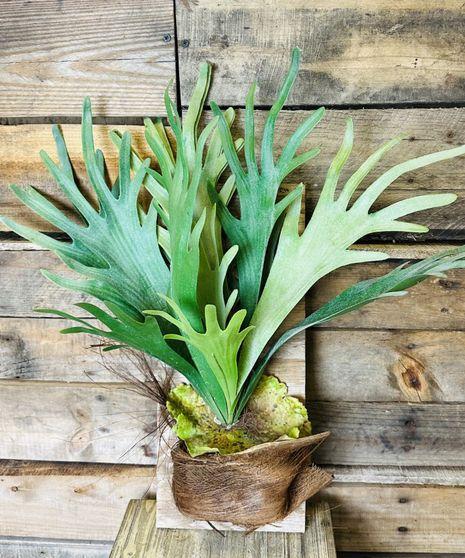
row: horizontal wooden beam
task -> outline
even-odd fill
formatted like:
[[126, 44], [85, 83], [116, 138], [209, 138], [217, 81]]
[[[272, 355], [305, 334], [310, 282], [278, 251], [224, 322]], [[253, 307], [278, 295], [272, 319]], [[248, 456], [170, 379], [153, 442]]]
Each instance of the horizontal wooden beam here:
[[110, 542], [99, 542], [80, 540], [66, 540], [56, 541], [49, 539], [32, 538], [28, 537], [21, 538], [13, 537], [15, 538], [0, 539], [0, 555], [6, 558], [35, 558], [39, 557], [54, 558], [108, 558], [112, 545]]
[[381, 465], [422, 466], [464, 466], [463, 448], [465, 443], [465, 420], [464, 405], [459, 403], [440, 404], [364, 402], [346, 402], [308, 401], [307, 405], [314, 432], [331, 431], [331, 435], [316, 453], [315, 458], [316, 463], [335, 465]]
[[[360, 330], [339, 328], [311, 330], [308, 334], [307, 365], [308, 394], [314, 399], [328, 401], [360, 401], [465, 402], [465, 377], [462, 364], [465, 360], [465, 331], [384, 330]], [[61, 335], [60, 330], [70, 325], [66, 320], [36, 317], [35, 319], [21, 318], [0, 318], [0, 380], [32, 380], [74, 382], [116, 382], [121, 381], [109, 369], [123, 367], [134, 374], [138, 373], [136, 364], [116, 350], [102, 355], [98, 349], [91, 346], [100, 343], [97, 338], [85, 335]], [[301, 356], [298, 342], [289, 341], [277, 355], [276, 370], [281, 366], [300, 366]], [[159, 370], [158, 362], [151, 360], [154, 369]]]
[[157, 442], [156, 403], [135, 393], [124, 384], [68, 384], [60, 382], [2, 381], [0, 392], [0, 455], [5, 459], [21, 459], [124, 464], [149, 464], [155, 462]]
[[95, 114], [120, 117], [165, 114], [163, 92], [169, 81], [175, 75], [173, 3], [169, 0], [158, 0], [154, 3], [138, 0], [129, 4], [119, 1], [109, 3], [103, 0], [59, 4], [45, 0], [19, 4], [7, 1], [2, 8], [2, 19], [0, 23], [2, 46], [0, 57], [0, 117], [41, 117], [53, 115], [80, 115], [83, 96], [88, 95], [92, 98]]
[[[463, 270], [448, 273], [447, 279], [434, 277], [425, 281], [411, 290], [407, 296], [381, 300], [339, 318], [328, 324], [331, 328], [382, 329], [464, 330], [465, 296], [460, 296], [465, 288]], [[70, 310], [78, 315], [85, 315], [81, 309], [73, 308], [74, 304], [86, 298], [77, 293], [60, 288], [43, 277], [39, 270], [47, 269], [70, 276], [70, 272], [65, 267], [54, 255], [47, 251], [0, 250], [0, 288], [3, 293], [0, 303], [0, 317], [39, 317], [32, 310], [36, 307], [50, 307]], [[359, 281], [385, 274], [397, 266], [399, 262], [378, 262], [342, 268], [321, 281], [317, 285], [310, 294], [310, 308], [317, 308], [347, 287]], [[409, 248], [405, 255], [412, 254]], [[396, 247], [396, 258], [400, 250]]]
[[465, 525], [461, 519], [465, 513], [465, 488], [388, 486], [370, 485], [348, 485], [332, 485], [322, 492], [320, 498], [329, 503], [331, 511], [336, 542], [338, 551], [403, 552], [445, 553], [462, 552], [465, 535]]
[[[116, 475], [112, 466], [102, 465], [92, 471], [83, 467], [84, 474], [73, 474], [72, 469], [67, 476], [57, 465], [57, 473], [52, 472], [54, 465], [44, 464], [44, 474], [40, 474], [40, 463], [34, 470], [28, 469], [30, 474], [20, 475], [17, 470], [0, 470], [0, 493], [2, 500], [0, 511], [0, 539], [3, 544], [6, 537], [40, 537], [43, 543], [66, 539], [71, 541], [70, 548], [78, 544], [79, 539], [110, 541], [115, 538], [129, 499], [155, 496], [152, 487], [153, 476], [151, 467], [121, 467]], [[459, 519], [464, 514], [465, 488], [409, 485], [383, 485], [375, 483], [344, 482], [341, 476], [319, 497], [330, 505], [338, 552], [342, 551], [415, 552], [461, 552], [464, 533]], [[55, 558], [63, 558], [61, 554], [51, 555]]]
[[[399, 147], [390, 152], [367, 179], [366, 184], [388, 168], [408, 158], [456, 146], [465, 143], [465, 109], [424, 109], [386, 110], [371, 109], [358, 111], [330, 110], [323, 121], [303, 143], [302, 151], [321, 145], [320, 155], [288, 177], [290, 187], [302, 180], [306, 186], [308, 211], [313, 208], [329, 165], [340, 144], [347, 116], [354, 116], [356, 139], [353, 153], [343, 176], [348, 177], [367, 156], [388, 139], [404, 131], [409, 134]], [[45, 125], [0, 126], [0, 195], [1, 211], [4, 215], [46, 231], [53, 230], [50, 225], [25, 208], [7, 187], [11, 184], [34, 185], [68, 212], [71, 208], [40, 161], [39, 152], [42, 148], [54, 157], [55, 149], [50, 127]], [[460, 240], [465, 238], [465, 212], [463, 200], [464, 189], [465, 159], [461, 158], [419, 169], [398, 179], [381, 197], [376, 207], [413, 195], [446, 191], [454, 191], [460, 198], [454, 205], [420, 214], [417, 219], [431, 228], [428, 240]], [[79, 125], [63, 125], [63, 131], [79, 182], [88, 191], [82, 155]], [[283, 111], [278, 122], [276, 136], [276, 153], [280, 152], [292, 131], [309, 115], [309, 111]], [[99, 125], [94, 127], [96, 143], [105, 153], [110, 176], [114, 179], [117, 173], [117, 151], [107, 136], [112, 127]], [[143, 157], [153, 157], [145, 142], [143, 128], [138, 126], [116, 126], [122, 130], [128, 129], [133, 137], [133, 144]], [[235, 135], [243, 135], [244, 110], [238, 110]], [[256, 127], [258, 134], [263, 127], [266, 114], [262, 111], [256, 111]], [[426, 238], [423, 234], [417, 238]]]
[[325, 401], [378, 401], [389, 402], [404, 401], [420, 403], [437, 402], [465, 402], [465, 375], [462, 370], [465, 359], [465, 331], [413, 330], [390, 330], [342, 329], [313, 329], [307, 335], [307, 393], [314, 399]]
[[206, 0], [192, 2], [177, 2], [180, 78], [183, 104], [187, 103], [201, 61], [207, 59], [215, 64], [216, 70], [211, 97], [221, 104], [244, 105], [247, 88], [255, 78], [258, 82], [257, 102], [261, 105], [271, 105], [289, 62], [291, 48], [298, 45], [302, 50], [302, 66], [297, 82], [288, 102], [292, 105], [325, 104], [429, 103], [436, 102], [463, 102], [463, 94], [465, 41], [462, 31], [464, 23], [462, 7], [457, 0], [446, 4], [436, 1], [419, 3], [411, 1], [394, 4], [382, 0], [357, 2], [353, 0], [309, 2], [289, 0], [269, 0], [258, 3], [242, 0], [232, 4]]

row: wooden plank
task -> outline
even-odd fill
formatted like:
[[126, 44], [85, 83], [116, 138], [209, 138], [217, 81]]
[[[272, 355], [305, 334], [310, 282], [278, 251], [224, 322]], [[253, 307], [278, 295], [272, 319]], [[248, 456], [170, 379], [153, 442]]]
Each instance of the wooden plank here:
[[257, 3], [240, 0], [233, 3], [222, 3], [215, 0], [198, 0], [177, 3], [180, 75], [183, 105], [187, 102], [200, 61], [208, 59], [218, 67], [210, 96], [221, 104], [243, 105], [248, 85], [256, 78], [260, 87], [256, 101], [263, 106], [271, 104], [288, 65], [291, 47], [298, 46], [303, 50], [301, 71], [289, 102], [293, 105], [329, 103], [334, 104], [352, 104], [446, 102], [463, 101], [464, 61], [465, 44], [463, 31], [465, 25], [462, 5], [456, 0], [446, 2], [426, 1], [420, 3], [409, 0], [394, 5], [383, 0], [357, 2], [353, 0], [332, 0], [315, 2], [271, 0]]
[[[462, 294], [465, 287], [463, 270], [448, 272], [447, 279], [435, 277], [427, 280], [410, 290], [408, 296], [391, 299], [380, 300], [361, 309], [342, 316], [322, 327], [365, 329], [464, 330], [465, 298]], [[83, 295], [60, 288], [43, 277], [39, 269], [47, 269], [70, 276], [70, 273], [53, 254], [45, 251], [24, 251], [20, 250], [0, 251], [0, 288], [2, 295], [0, 302], [0, 317], [37, 317], [32, 308], [43, 306], [71, 310], [77, 315], [86, 315], [83, 311], [71, 306], [85, 299]], [[365, 264], [342, 268], [319, 282], [310, 294], [309, 310], [319, 307], [328, 300], [349, 286], [359, 281], [386, 274], [400, 263], [389, 261]], [[398, 247], [395, 256], [399, 257]]]
[[163, 90], [175, 73], [174, 52], [174, 23], [172, 2], [168, 0], [124, 2], [120, 0], [110, 3], [100, 0], [93, 2], [87, 0], [77, 3], [67, 0], [58, 4], [51, 0], [41, 0], [18, 5], [14, 0], [2, 2], [2, 18], [0, 25], [2, 44], [0, 59], [0, 117], [41, 117], [51, 115], [79, 115], [83, 96], [88, 95], [93, 99], [95, 114], [107, 116], [164, 115]]
[[[321, 327], [363, 329], [462, 330], [464, 325], [462, 305], [465, 301], [462, 291], [464, 283], [464, 272], [459, 269], [447, 273], [447, 278], [431, 278], [410, 289], [408, 295], [391, 300], [385, 299], [367, 305], [360, 310], [349, 313], [334, 320]], [[342, 268], [320, 281], [311, 292], [308, 300], [309, 310], [320, 307], [324, 303], [346, 288], [362, 280], [382, 276], [398, 266], [398, 262], [379, 262]]]
[[310, 506], [307, 515], [307, 526], [305, 534], [289, 533], [272, 533], [254, 532], [245, 537], [243, 533], [226, 531], [223, 537], [212, 531], [206, 533], [198, 530], [185, 530], [159, 529], [155, 528], [157, 504], [155, 500], [132, 500], [129, 505], [112, 551], [109, 558], [122, 558], [129, 555], [135, 558], [175, 558], [186, 556], [193, 558], [236, 558], [240, 556], [252, 556], [258, 549], [269, 558], [276, 558], [284, 556], [298, 556], [305, 555], [314, 558], [336, 558], [330, 512], [327, 504], [321, 503]]
[[329, 430], [332, 434], [315, 454], [315, 463], [338, 465], [390, 465], [413, 466], [465, 466], [465, 458], [463, 449], [465, 444], [465, 416], [463, 404], [442, 404], [339, 402], [316, 401], [308, 403], [309, 414], [315, 433]]
[[362, 330], [310, 330], [307, 337], [307, 390], [313, 399], [325, 401], [375, 401], [448, 402], [465, 402], [465, 377], [462, 364], [465, 360], [465, 333], [460, 331]]
[[[290, 176], [295, 183], [302, 181], [306, 183], [309, 194], [322, 185], [331, 160], [335, 156], [343, 137], [347, 118], [352, 117], [354, 121], [354, 145], [351, 155], [344, 168], [341, 182], [359, 167], [363, 161], [386, 141], [404, 132], [408, 136], [384, 157], [367, 177], [365, 184], [394, 165], [411, 158], [465, 144], [465, 108], [453, 108], [422, 109], [418, 108], [406, 109], [382, 108], [384, 109], [328, 109], [324, 117], [302, 144], [302, 152], [318, 146], [322, 149], [320, 155], [301, 167]], [[391, 188], [402, 190], [461, 190], [463, 186], [463, 175], [465, 171], [465, 159], [457, 158], [413, 171], [398, 179]], [[280, 153], [291, 135], [304, 120], [310, 116], [312, 110], [285, 110], [280, 113], [276, 126], [275, 143], [275, 152]], [[267, 111], [258, 109], [255, 113], [256, 136], [261, 134], [267, 117]], [[234, 127], [236, 134], [243, 136], [245, 113], [244, 109], [237, 109]]]
[[[177, 439], [173, 434], [162, 437], [159, 448], [157, 491], [158, 508], [157, 523], [157, 528], [194, 529], [212, 529], [211, 525], [202, 521], [197, 521], [182, 515], [176, 507], [171, 489], [172, 463], [170, 456], [170, 449]], [[301, 333], [294, 338], [292, 342], [271, 361], [267, 369], [268, 373], [276, 376], [287, 385], [289, 394], [305, 401], [306, 368], [305, 363], [305, 334]], [[298, 532], [303, 532], [305, 528], [305, 503], [281, 521], [261, 527], [259, 531]], [[305, 317], [305, 301], [301, 301], [293, 310], [278, 330], [278, 335]], [[299, 227], [302, 232], [305, 219], [305, 199], [301, 207]], [[217, 523], [217, 528], [232, 529], [237, 529], [234, 525]]]
[[40, 382], [2, 381], [0, 392], [0, 454], [3, 458], [106, 463], [132, 463], [147, 464], [155, 462], [156, 443], [154, 431], [156, 427], [156, 406], [152, 401], [129, 390], [125, 384], [67, 384], [51, 382]]
[[[363, 330], [312, 330], [308, 335], [307, 364], [307, 391], [314, 399], [328, 401], [404, 401], [465, 402], [465, 380], [462, 364], [465, 360], [465, 331]], [[90, 378], [99, 382], [119, 382], [119, 378], [108, 370], [108, 366], [117, 367], [124, 366], [136, 374], [137, 368], [117, 350], [103, 355], [91, 346], [99, 341], [95, 337], [83, 335], [60, 335], [59, 330], [69, 325], [68, 321], [49, 318], [24, 319], [20, 318], [0, 318], [0, 379], [84, 382]], [[297, 370], [301, 360], [299, 343], [292, 339], [277, 355], [277, 365]], [[153, 360], [153, 366], [157, 369], [157, 362]]]
[[140, 467], [101, 465], [64, 467], [60, 464], [43, 465], [39, 463], [34, 466], [27, 464], [23, 471], [20, 467], [1, 467], [0, 472], [0, 493], [2, 505], [0, 507], [0, 537], [36, 537], [44, 539], [69, 539], [93, 541], [111, 541], [115, 538], [129, 499], [134, 498], [153, 497], [154, 493], [152, 488], [155, 472], [153, 467]]
[[[0, 143], [0, 200], [1, 214], [45, 231], [54, 230], [47, 222], [35, 215], [22, 205], [7, 187], [11, 184], [26, 185], [32, 184], [58, 204], [60, 208], [70, 214], [72, 205], [61, 195], [59, 188], [46, 170], [39, 155], [41, 148], [56, 160], [56, 151], [50, 125], [0, 126], [0, 135], [3, 139]], [[144, 138], [143, 126], [111, 126], [95, 125], [94, 130], [95, 145], [104, 151], [110, 177], [114, 180], [118, 172], [118, 152], [109, 138], [109, 132], [114, 128], [131, 132], [133, 145], [144, 158], [150, 157], [150, 152]], [[69, 124], [60, 126], [66, 141], [69, 154], [73, 162], [78, 184], [82, 185], [84, 190], [89, 193], [84, 164], [82, 158], [81, 135], [80, 125]]]
[[[285, 179], [297, 183], [301, 181], [306, 185], [307, 211], [309, 215], [315, 206], [331, 160], [339, 149], [347, 117], [352, 116], [355, 126], [355, 146], [341, 178], [341, 185], [360, 165], [365, 159], [387, 140], [403, 132], [408, 134], [398, 147], [392, 150], [368, 176], [361, 187], [360, 192], [381, 174], [393, 166], [407, 159], [465, 144], [465, 109], [371, 109], [367, 110], [329, 110], [324, 119], [303, 143], [302, 151], [318, 146], [322, 147], [320, 155]], [[397, 180], [381, 195], [373, 208], [378, 209], [408, 196], [453, 191], [460, 197], [454, 205], [422, 212], [415, 217], [430, 228], [428, 235], [417, 235], [416, 238], [431, 241], [463, 240], [465, 236], [463, 224], [465, 207], [461, 194], [465, 164], [465, 159], [459, 158], [454, 161], [447, 161], [408, 173]], [[311, 112], [303, 110], [283, 111], [278, 122], [275, 146], [278, 154], [292, 133]], [[239, 109], [235, 127], [237, 135], [244, 135], [244, 111]], [[396, 238], [410, 243], [414, 235], [389, 233], [377, 236], [384, 239]], [[258, 134], [263, 129], [266, 111], [256, 111], [256, 126]]]
[[[70, 321], [58, 319], [37, 317], [33, 319], [13, 318], [0, 318], [0, 380], [33, 380], [75, 382], [86, 382], [90, 379], [97, 382], [121, 382], [120, 378], [109, 369], [122, 367], [134, 374], [138, 373], [137, 366], [120, 351], [111, 351], [103, 354], [96, 346], [103, 340], [89, 335], [62, 335], [59, 330], [70, 326]], [[154, 359], [150, 360], [154, 370], [160, 370], [160, 363]]]
[[[348, 163], [344, 176], [348, 176], [367, 156], [388, 139], [404, 131], [409, 133], [408, 138], [396, 149], [390, 152], [369, 177], [374, 178], [391, 166], [411, 157], [456, 146], [465, 143], [465, 109], [371, 109], [354, 111], [340, 110], [329, 110], [324, 120], [304, 142], [302, 148], [306, 150], [317, 145], [321, 146], [321, 154], [289, 177], [290, 184], [302, 181], [306, 184], [308, 208], [313, 207], [331, 159], [339, 147], [347, 116], [352, 115], [355, 121], [356, 140], [353, 154]], [[33, 184], [69, 211], [69, 204], [63, 201], [58, 188], [44, 168], [38, 154], [41, 148], [53, 155], [55, 151], [50, 127], [45, 125], [0, 126], [0, 133], [3, 139], [0, 145], [0, 205], [2, 213], [23, 223], [38, 227], [42, 230], [52, 230], [51, 226], [24, 208], [7, 187], [11, 182], [22, 185]], [[418, 170], [398, 179], [381, 198], [381, 204], [391, 203], [408, 195], [454, 190], [460, 197], [464, 189], [465, 158], [448, 161]], [[457, 240], [465, 238], [465, 204], [460, 200], [452, 206], [427, 212], [420, 215], [420, 221], [429, 225], [432, 231], [428, 238], [438, 237], [442, 241], [449, 239]], [[281, 150], [290, 134], [308, 115], [309, 111], [283, 111], [277, 125], [276, 150]], [[78, 178], [85, 186], [86, 181], [82, 160], [80, 141], [80, 127], [76, 125], [64, 125], [63, 129], [71, 157], [75, 161]], [[108, 162], [111, 176], [115, 177], [117, 167], [116, 150], [108, 138], [108, 132], [113, 127], [95, 126], [96, 143], [104, 152]], [[126, 127], [116, 126], [131, 131], [135, 146], [145, 158], [151, 155], [145, 142], [142, 127], [134, 126]], [[238, 135], [243, 134], [244, 111], [239, 109], [234, 132]], [[265, 111], [256, 111], [256, 131], [263, 129]]]
[[[24, 466], [0, 467], [0, 541], [7, 537], [36, 537], [54, 539], [109, 541], [115, 538], [129, 499], [136, 498], [153, 497], [153, 491], [146, 493], [153, 480], [152, 467], [111, 466], [48, 464], [35, 463]], [[463, 550], [464, 526], [461, 520], [464, 515], [465, 488], [419, 486], [343, 483], [338, 480], [322, 494], [320, 499], [330, 504], [338, 551], [419, 552], [459, 552]], [[407, 527], [408, 531], [399, 531], [398, 527]]]
[[332, 515], [337, 551], [404, 552], [437, 553], [444, 552], [462, 552], [464, 548], [465, 534], [465, 493], [464, 488], [348, 485], [333, 485], [322, 491], [320, 498], [329, 503]]
[[[152, 402], [126, 390], [124, 384], [105, 385], [63, 384], [51, 382], [25, 382], [3, 381], [0, 393], [0, 455], [6, 458], [119, 463], [154, 463], [156, 448], [153, 435], [155, 410]], [[404, 403], [324, 401], [310, 401], [309, 410], [315, 432], [329, 430], [333, 433], [316, 455], [315, 462], [334, 465], [464, 466], [463, 445], [465, 441], [463, 403]], [[168, 484], [165, 495], [171, 495]], [[186, 528], [191, 523], [186, 520]]]
[[54, 541], [26, 538], [17, 540], [16, 538], [0, 540], [0, 555], [3, 558], [99, 558], [108, 558], [111, 548], [111, 543], [103, 543], [80, 541]]
[[[102, 354], [95, 346], [102, 342], [101, 338], [84, 334], [74, 335], [61, 335], [60, 330], [70, 325], [70, 321], [52, 318], [35, 317], [34, 319], [14, 318], [0, 318], [0, 379], [34, 380], [76, 382], [85, 382], [91, 379], [98, 382], [121, 382], [120, 378], [111, 372], [111, 368], [125, 367], [130, 372], [137, 375], [137, 365], [121, 351], [113, 351]], [[304, 356], [302, 351], [300, 338], [294, 338], [274, 357], [278, 366], [285, 366], [288, 373], [292, 378], [301, 372]], [[163, 371], [159, 362], [155, 359], [149, 359], [153, 369]]]
[[406, 467], [397, 465], [389, 466], [350, 466], [339, 465], [335, 466], [325, 466], [324, 469], [333, 475], [335, 484], [342, 483], [362, 484], [424, 486], [436, 486], [465, 487], [465, 466], [445, 467], [429, 467], [421, 465], [417, 467], [412, 466]]

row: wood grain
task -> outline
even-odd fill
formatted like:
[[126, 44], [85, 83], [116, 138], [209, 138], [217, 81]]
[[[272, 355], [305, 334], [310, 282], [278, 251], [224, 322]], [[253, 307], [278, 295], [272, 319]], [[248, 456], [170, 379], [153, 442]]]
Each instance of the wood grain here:
[[315, 462], [319, 464], [344, 465], [382, 465], [421, 466], [465, 466], [465, 458], [463, 449], [465, 442], [465, 416], [463, 404], [442, 404], [345, 402], [309, 401], [308, 406], [314, 432], [331, 431], [331, 435], [315, 454]]
[[[33, 319], [11, 318], [0, 318], [0, 380], [34, 380], [72, 382], [121, 382], [120, 378], [111, 372], [112, 368], [124, 368], [134, 374], [139, 375], [136, 364], [121, 351], [111, 351], [103, 354], [97, 346], [104, 341], [93, 336], [83, 334], [77, 335], [62, 335], [60, 330], [70, 326], [70, 321], [58, 319], [37, 317]], [[154, 370], [162, 371], [160, 363], [154, 359], [149, 360]]]
[[[71, 215], [71, 205], [61, 194], [60, 190], [44, 166], [39, 155], [41, 149], [47, 152], [53, 159], [57, 161], [56, 150], [50, 125], [32, 125], [2, 126], [0, 132], [0, 213], [19, 222], [47, 231], [54, 230], [52, 226], [31, 212], [17, 200], [8, 187], [11, 184], [36, 186], [40, 192], [46, 195], [62, 209]], [[110, 178], [114, 181], [118, 172], [118, 151], [109, 138], [109, 132], [114, 129], [131, 132], [133, 147], [145, 158], [151, 155], [145, 142], [143, 126], [112, 126], [94, 125], [94, 137], [96, 146], [104, 152]], [[89, 196], [90, 191], [82, 156], [81, 135], [81, 125], [68, 124], [61, 127], [74, 168], [78, 183]]]
[[1, 49], [0, 62], [0, 117], [40, 117], [52, 115], [80, 115], [83, 96], [88, 95], [92, 98], [95, 113], [103, 116], [164, 115], [163, 91], [175, 72], [173, 3], [167, 0], [126, 2], [119, 0], [109, 3], [102, 0], [94, 2], [87, 0], [77, 3], [68, 0], [58, 3], [51, 0], [42, 0], [19, 4], [13, 0], [2, 2], [2, 18], [0, 22]]
[[[393, 300], [381, 299], [360, 309], [333, 320], [324, 325], [333, 328], [426, 330], [463, 330], [465, 323], [465, 309], [461, 308], [465, 301], [462, 293], [465, 275], [463, 270], [456, 270], [447, 273], [447, 278], [431, 278], [410, 289], [407, 295]], [[324, 303], [351, 285], [366, 279], [378, 277], [387, 273], [399, 265], [399, 262], [378, 262], [341, 268], [319, 282], [311, 292], [308, 298], [309, 310], [318, 308]]]
[[108, 558], [111, 548], [111, 543], [101, 543], [69, 540], [65, 541], [58, 541], [34, 539], [28, 538], [19, 539], [15, 538], [11, 539], [0, 540], [0, 555], [4, 558], [35, 558], [39, 557], [52, 558]]
[[254, 78], [259, 83], [258, 104], [271, 105], [288, 64], [292, 47], [298, 46], [303, 50], [301, 71], [288, 104], [355, 104], [463, 101], [464, 55], [465, 50], [463, 9], [459, 2], [401, 2], [396, 5], [383, 1], [363, 2], [330, 0], [314, 2], [269, 0], [263, 3], [245, 2], [223, 3], [212, 0], [177, 2], [180, 75], [182, 102], [186, 104], [193, 86], [198, 65], [204, 58], [214, 62], [217, 67], [211, 97], [221, 104], [244, 105], [247, 88]]
[[307, 336], [307, 394], [313, 399], [327, 401], [362, 401], [455, 402], [465, 402], [465, 376], [462, 368], [465, 357], [465, 333], [460, 331], [375, 330], [329, 329], [325, 330], [310, 330]]
[[2, 381], [0, 391], [0, 455], [6, 459], [24, 459], [102, 463], [130, 463], [147, 464], [155, 462], [156, 442], [154, 431], [156, 427], [156, 408], [153, 402], [134, 393], [123, 384], [69, 384], [50, 382], [29, 382]]
[[336, 558], [330, 511], [327, 504], [320, 503], [310, 506], [307, 512], [307, 525], [305, 534], [289, 533], [265, 533], [256, 531], [246, 536], [242, 533], [226, 531], [223, 537], [212, 531], [206, 533], [198, 530], [188, 530], [156, 529], [157, 502], [153, 500], [132, 500], [129, 504], [111, 554], [109, 558], [122, 558], [129, 555], [135, 558], [175, 558], [187, 556], [191, 558], [236, 558], [240, 556], [252, 556], [258, 549], [269, 558], [280, 558], [284, 556], [298, 556], [305, 555], [314, 558]]
[[[151, 401], [140, 398], [120, 385], [101, 385], [63, 384], [48, 382], [2, 382], [0, 396], [0, 429], [2, 433], [0, 441], [0, 456], [11, 459], [45, 459], [58, 461], [124, 463], [154, 463], [156, 448], [152, 434], [154, 426], [154, 409]], [[332, 435], [319, 451], [315, 459], [319, 463], [333, 465], [465, 466], [463, 448], [465, 441], [463, 403], [413, 403], [321, 401], [309, 401], [308, 408], [315, 432], [330, 430]]]

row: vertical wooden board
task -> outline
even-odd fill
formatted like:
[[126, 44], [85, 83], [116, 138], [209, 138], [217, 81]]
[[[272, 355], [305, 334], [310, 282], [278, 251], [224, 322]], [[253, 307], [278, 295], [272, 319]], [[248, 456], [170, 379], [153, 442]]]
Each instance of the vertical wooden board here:
[[[177, 440], [172, 434], [166, 433], [160, 441], [158, 456], [157, 483], [157, 498], [158, 504], [157, 527], [161, 528], [198, 529], [212, 529], [207, 522], [193, 520], [180, 513], [175, 504], [172, 494], [170, 480], [172, 476], [172, 462], [170, 456], [170, 448]], [[281, 351], [272, 359], [266, 372], [276, 376], [288, 386], [289, 394], [305, 400], [305, 334], [303, 333], [297, 336]], [[263, 527], [259, 531], [296, 532], [302, 532], [305, 528], [305, 504], [302, 504], [299, 508], [282, 521]], [[305, 304], [302, 300], [285, 321], [278, 332], [303, 319], [305, 315]], [[238, 529], [231, 524], [215, 524], [222, 529]], [[300, 228], [304, 226], [305, 207], [303, 202], [301, 215]]]
[[65, 1], [39, 0], [18, 3], [14, 0], [3, 0], [0, 24], [1, 47], [0, 58], [0, 117], [40, 117], [52, 115], [80, 115], [83, 96], [88, 95], [92, 98], [95, 114], [106, 116], [164, 115], [163, 92], [168, 82], [175, 75], [174, 48], [174, 25], [173, 2], [169, 0], [136, 0], [131, 2], [96, 0]]
[[303, 51], [301, 71], [289, 103], [295, 105], [361, 103], [462, 102], [465, 73], [465, 21], [462, 4], [456, 0], [446, 2], [405, 0], [395, 3], [384, 0], [365, 1], [351, 0], [322, 0], [317, 2], [282, 0], [219, 2], [215, 0], [177, 1], [177, 13], [182, 101], [185, 105], [192, 88], [199, 63], [206, 58], [218, 65], [210, 97], [221, 104], [244, 105], [247, 88], [254, 79], [258, 79], [257, 104], [270, 105], [288, 67], [291, 48], [298, 45]]
[[129, 556], [136, 558], [176, 558], [180, 557], [199, 558], [236, 558], [244, 556], [251, 556], [258, 551], [269, 558], [295, 557], [304, 555], [310, 558], [336, 558], [330, 511], [328, 505], [324, 503], [311, 505], [307, 517], [307, 526], [305, 534], [289, 533], [270, 533], [256, 532], [246, 535], [242, 533], [226, 532], [223, 537], [214, 532], [200, 532], [196, 530], [185, 531], [156, 528], [156, 500], [132, 500], [129, 505], [112, 551], [110, 558], [123, 558]]

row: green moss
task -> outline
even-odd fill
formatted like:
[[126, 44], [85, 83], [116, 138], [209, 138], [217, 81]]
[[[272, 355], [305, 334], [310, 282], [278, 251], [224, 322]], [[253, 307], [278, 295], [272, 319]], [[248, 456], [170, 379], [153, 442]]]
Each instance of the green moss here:
[[184, 441], [190, 454], [195, 457], [207, 453], [217, 453], [225, 455], [244, 450], [258, 444], [276, 440], [283, 437], [296, 438], [309, 434], [311, 430], [306, 409], [299, 400], [288, 395], [287, 386], [272, 376], [263, 376], [249, 401], [247, 408], [247, 415], [250, 419], [247, 423], [253, 424], [253, 430], [240, 425], [226, 428], [219, 424], [211, 411], [191, 386], [186, 384], [180, 384], [171, 390], [167, 403], [168, 411], [176, 422], [175, 431], [178, 437]]

